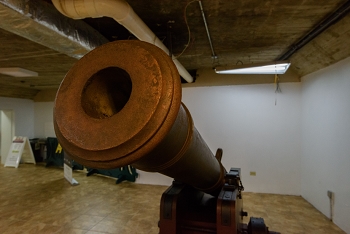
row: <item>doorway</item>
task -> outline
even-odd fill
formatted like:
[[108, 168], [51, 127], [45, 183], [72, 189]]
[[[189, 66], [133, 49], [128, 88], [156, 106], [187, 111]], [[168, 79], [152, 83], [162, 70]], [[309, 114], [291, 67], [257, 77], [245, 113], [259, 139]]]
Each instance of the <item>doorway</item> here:
[[0, 110], [0, 148], [1, 164], [5, 164], [7, 155], [11, 145], [13, 138], [15, 134], [14, 119], [14, 114], [13, 110]]

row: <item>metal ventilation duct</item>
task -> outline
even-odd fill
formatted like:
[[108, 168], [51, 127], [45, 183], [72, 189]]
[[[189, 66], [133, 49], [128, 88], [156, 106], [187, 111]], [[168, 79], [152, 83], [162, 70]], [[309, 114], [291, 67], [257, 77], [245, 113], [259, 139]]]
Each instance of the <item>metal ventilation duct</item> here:
[[42, 1], [26, 0], [0, 0], [0, 15], [1, 21], [0, 28], [52, 49], [59, 52], [78, 59], [93, 49], [103, 44], [109, 41], [94, 29], [82, 21], [78, 21], [65, 17], [61, 14], [50, 4]]

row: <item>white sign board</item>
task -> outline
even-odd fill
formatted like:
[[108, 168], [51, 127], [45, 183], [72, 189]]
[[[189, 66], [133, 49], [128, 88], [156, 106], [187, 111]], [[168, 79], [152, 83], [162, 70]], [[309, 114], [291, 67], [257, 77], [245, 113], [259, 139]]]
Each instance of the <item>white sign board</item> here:
[[31, 163], [36, 164], [36, 163], [29, 141], [27, 137], [16, 136], [18, 137], [14, 137], [8, 154], [6, 160], [5, 167], [13, 167], [17, 168], [20, 162], [25, 163]]

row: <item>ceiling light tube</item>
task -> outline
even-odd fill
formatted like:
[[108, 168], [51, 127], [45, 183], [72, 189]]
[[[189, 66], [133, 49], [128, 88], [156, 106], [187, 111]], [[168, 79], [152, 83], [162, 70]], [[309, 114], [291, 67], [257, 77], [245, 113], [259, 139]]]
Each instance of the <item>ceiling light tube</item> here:
[[243, 65], [238, 65], [227, 67], [217, 67], [215, 68], [215, 72], [219, 74], [284, 74], [287, 70], [289, 67], [291, 63], [288, 61], [274, 61], [276, 62], [264, 63], [251, 64]]

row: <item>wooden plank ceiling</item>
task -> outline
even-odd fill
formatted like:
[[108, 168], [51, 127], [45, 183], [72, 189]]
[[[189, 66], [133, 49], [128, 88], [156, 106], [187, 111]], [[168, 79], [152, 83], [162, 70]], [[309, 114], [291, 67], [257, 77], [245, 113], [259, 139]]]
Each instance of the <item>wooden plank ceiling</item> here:
[[[340, 7], [350, 1], [338, 0], [301, 0], [279, 1], [244, 0], [229, 1], [225, 0], [201, 0], [203, 7], [217, 60], [213, 58], [198, 1], [181, 0], [177, 1], [169, 0], [134, 0], [129, 2], [133, 9], [150, 28], [172, 51], [174, 55], [178, 55], [187, 47], [182, 55], [177, 58], [192, 75], [198, 71], [209, 70], [218, 65], [232, 65], [274, 61], [290, 49], [307, 34]], [[80, 27], [89, 27], [93, 35], [105, 38], [109, 41], [135, 39], [129, 32], [113, 20], [109, 18], [88, 19], [80, 20], [82, 24], [74, 25], [65, 17], [61, 15], [55, 15], [52, 25], [44, 25], [39, 35], [37, 28], [38, 16], [32, 12], [57, 12], [50, 1], [0, 0], [0, 68], [7, 67], [20, 67], [37, 72], [40, 76], [34, 77], [16, 77], [0, 74], [0, 96], [34, 99], [37, 94], [46, 90], [56, 90], [67, 71], [77, 60], [77, 56], [67, 50], [73, 46], [65, 42], [57, 43], [58, 34], [49, 34], [58, 29], [56, 23], [64, 22], [74, 29]], [[297, 51], [289, 58], [292, 63], [290, 70], [295, 74], [292, 78], [285, 78], [281, 75], [281, 82], [300, 81], [300, 77], [316, 71], [342, 60], [350, 55], [350, 17], [346, 12], [345, 16]], [[273, 78], [269, 77], [264, 80], [245, 76], [241, 76], [236, 83], [240, 84], [263, 83], [274, 82]], [[9, 6], [9, 2], [17, 4], [27, 10], [33, 10], [30, 14], [13, 9]], [[211, 85], [219, 85], [236, 84], [231, 81], [227, 83], [223, 80], [212, 78]], [[187, 84], [184, 86], [201, 86], [201, 73], [197, 72], [196, 83]], [[21, 15], [22, 21], [19, 25], [17, 15]], [[89, 40], [89, 35], [86, 35], [84, 40]], [[85, 54], [88, 50], [80, 52]], [[190, 41], [188, 29], [190, 29]], [[188, 28], [185, 21], [186, 16]]]

